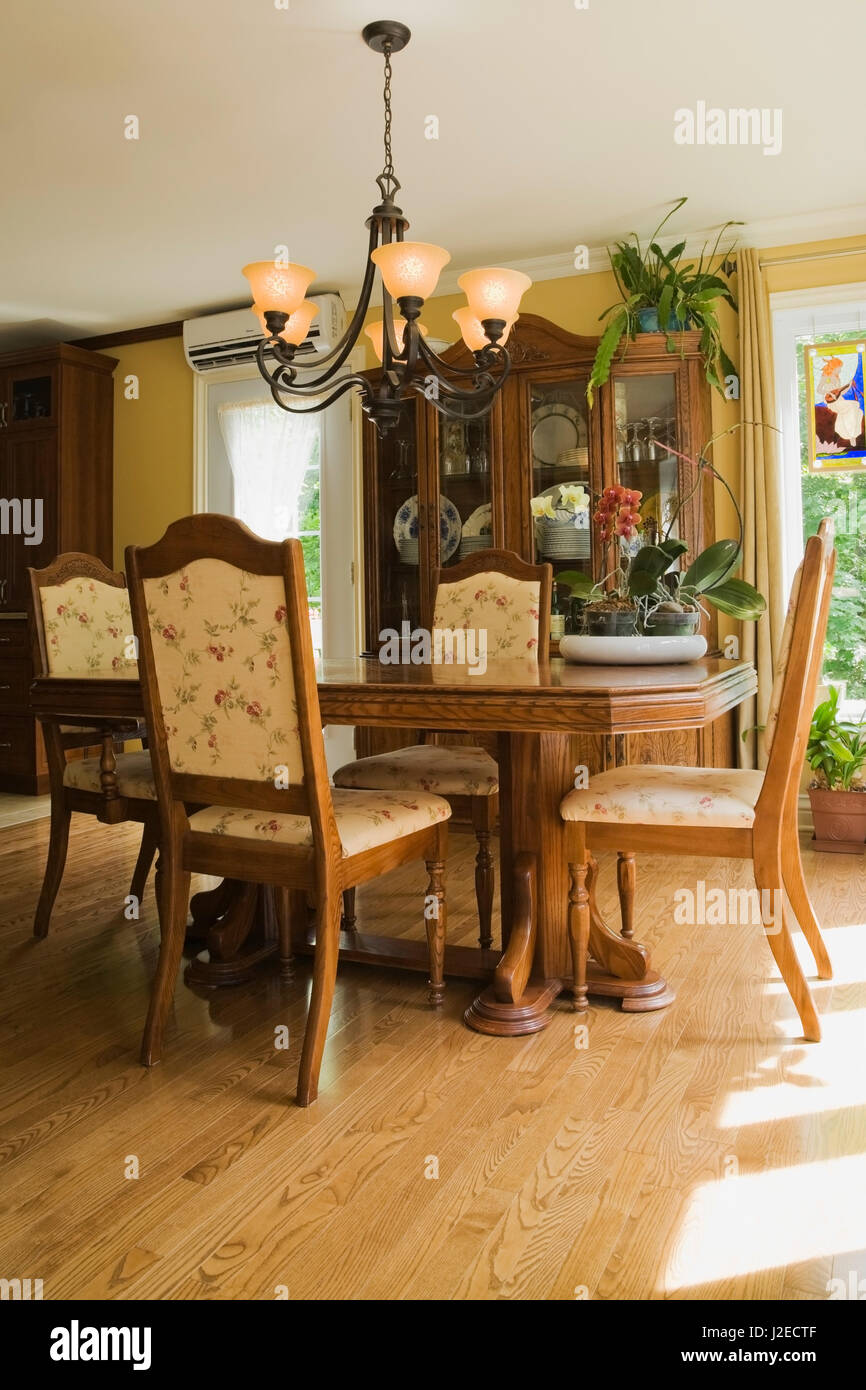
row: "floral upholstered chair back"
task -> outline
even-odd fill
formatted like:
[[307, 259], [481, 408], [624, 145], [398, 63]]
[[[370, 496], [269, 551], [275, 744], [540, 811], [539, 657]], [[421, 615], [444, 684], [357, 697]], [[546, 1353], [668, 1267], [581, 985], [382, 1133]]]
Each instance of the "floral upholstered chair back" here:
[[486, 650], [488, 658], [518, 658], [537, 653], [539, 638], [540, 606], [540, 581], [515, 578], [496, 571], [484, 571], [452, 582], [440, 581], [436, 594], [433, 622], [434, 629], [445, 630], [471, 629], [486, 632]]
[[281, 575], [254, 575], [218, 558], [201, 558], [166, 576], [142, 580], [170, 766], [175, 773], [271, 782], [284, 776], [290, 785], [303, 782], [303, 761], [287, 614], [285, 584]]
[[127, 590], [87, 576], [77, 576], [58, 584], [41, 587], [39, 592], [43, 621], [49, 675], [97, 676], [113, 672], [134, 680], [138, 674], [132, 638], [133, 631]]

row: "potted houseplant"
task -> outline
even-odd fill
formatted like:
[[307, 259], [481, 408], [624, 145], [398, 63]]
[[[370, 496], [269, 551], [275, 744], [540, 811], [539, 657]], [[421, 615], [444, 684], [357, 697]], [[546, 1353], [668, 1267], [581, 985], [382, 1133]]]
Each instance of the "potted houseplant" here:
[[681, 196], [663, 218], [644, 249], [636, 232], [607, 252], [622, 300], [599, 315], [608, 321], [600, 338], [587, 389], [587, 398], [592, 405], [594, 391], [608, 380], [613, 359], [622, 342], [623, 356], [639, 332], [665, 332], [669, 352], [677, 351], [672, 333], [693, 329], [701, 332], [700, 345], [707, 381], [724, 396], [726, 378], [737, 371], [723, 348], [718, 317], [718, 301], [725, 300], [736, 310], [737, 306], [723, 272], [735, 243], [718, 250], [727, 228], [742, 224], [729, 221], [720, 229], [708, 257], [705, 245], [697, 262], [684, 262], [685, 239], [665, 252], [656, 240], [667, 222], [688, 200]]
[[[600, 635], [596, 612], [631, 612], [634, 618], [630, 627], [620, 618], [619, 628], [609, 625], [603, 629], [606, 636], [618, 631], [651, 636], [690, 635], [698, 631], [705, 601], [737, 620], [754, 621], [766, 610], [765, 598], [750, 584], [734, 576], [742, 561], [743, 523], [737, 501], [723, 476], [710, 464], [707, 454], [721, 434], [708, 441], [697, 460], [677, 454], [697, 470], [693, 488], [680, 499], [662, 535], [658, 537], [655, 520], [641, 516], [642, 493], [619, 486], [609, 487], [601, 494], [594, 516], [603, 546], [616, 536], [619, 542], [618, 568], [596, 584], [589, 575], [570, 570], [557, 576], [557, 583], [568, 586], [573, 598], [584, 600], [584, 624], [587, 634]], [[739, 538], [718, 540], [699, 553], [685, 571], [676, 567], [688, 546], [672, 534], [682, 508], [691, 500], [707, 474], [719, 481], [730, 497], [738, 518]]]
[[863, 776], [866, 759], [866, 732], [863, 725], [844, 721], [838, 714], [838, 689], [830, 686], [829, 697], [818, 705], [813, 713], [806, 752], [806, 761], [813, 774], [808, 790], [814, 824], [814, 848], [825, 851], [862, 853], [866, 839], [866, 787]]

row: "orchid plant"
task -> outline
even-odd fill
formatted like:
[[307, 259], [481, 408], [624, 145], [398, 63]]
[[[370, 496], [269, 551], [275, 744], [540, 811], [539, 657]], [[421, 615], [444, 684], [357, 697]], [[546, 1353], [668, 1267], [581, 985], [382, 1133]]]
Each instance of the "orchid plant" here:
[[[603, 543], [619, 537], [619, 561], [616, 569], [595, 584], [590, 576], [574, 570], [557, 575], [557, 584], [569, 586], [572, 595], [591, 604], [628, 601], [639, 610], [644, 628], [657, 612], [707, 612], [702, 599], [736, 620], [756, 621], [766, 609], [765, 599], [751, 584], [733, 576], [742, 563], [743, 524], [739, 506], [725, 478], [710, 464], [707, 454], [719, 438], [750, 422], [740, 422], [710, 439], [696, 460], [666, 446], [667, 450], [696, 470], [693, 486], [678, 503], [662, 535], [656, 539], [654, 528], [639, 512], [641, 494], [621, 487], [605, 488], [594, 516]], [[708, 475], [719, 482], [727, 492], [736, 511], [739, 528], [738, 539], [721, 539], [703, 550], [684, 571], [675, 567], [688, 548], [686, 543], [673, 535], [678, 517]], [[641, 529], [649, 537], [633, 556], [629, 556], [629, 543]]]
[[552, 497], [544, 493], [531, 499], [531, 511], [534, 519], [546, 519], [583, 528], [586, 523], [585, 517], [588, 512], [591, 498], [582, 484], [561, 484], [559, 488], [556, 503]]

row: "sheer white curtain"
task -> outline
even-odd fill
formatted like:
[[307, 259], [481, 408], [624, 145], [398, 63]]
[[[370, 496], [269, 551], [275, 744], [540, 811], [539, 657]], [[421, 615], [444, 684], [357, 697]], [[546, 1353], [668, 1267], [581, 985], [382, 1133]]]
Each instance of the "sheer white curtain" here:
[[224, 404], [218, 406], [218, 420], [233, 478], [236, 516], [264, 539], [281, 540], [297, 534], [299, 527], [299, 506], [305, 473], [310, 464], [313, 445], [320, 429], [320, 415], [294, 415], [282, 410], [272, 402], [251, 400]]

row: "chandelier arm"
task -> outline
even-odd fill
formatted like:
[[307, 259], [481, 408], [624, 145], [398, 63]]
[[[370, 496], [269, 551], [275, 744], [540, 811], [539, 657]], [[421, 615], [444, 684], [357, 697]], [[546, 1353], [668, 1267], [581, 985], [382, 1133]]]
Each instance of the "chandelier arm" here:
[[[477, 399], [478, 388], [464, 391], [449, 382], [442, 370], [451, 371], [450, 367], [420, 340], [419, 351], [424, 362], [430, 367], [441, 387], [451, 399], [473, 401]], [[476, 383], [487, 383], [479, 389], [490, 389], [492, 395], [503, 385], [511, 371], [511, 359], [506, 350], [501, 349], [502, 371], [495, 377], [489, 369], [493, 364], [486, 366], [479, 364], [472, 370], [462, 369], [455, 369], [459, 375], [471, 375]]]
[[[369, 306], [376, 268], [370, 257], [378, 242], [379, 228], [376, 219], [372, 219], [365, 272], [357, 306], [353, 317], [340, 341], [331, 352], [320, 358], [315, 369], [327, 368], [310, 384], [314, 386], [327, 384], [343, 364], [356, 344]], [[273, 354], [283, 366], [296, 369], [298, 364], [294, 362], [293, 356], [287, 359], [285, 353], [286, 344], [279, 338], [273, 339], [264, 338], [263, 345], [270, 348]]]
[[[470, 368], [460, 368], [444, 361], [419, 335], [419, 354], [423, 360], [441, 379], [444, 372], [455, 376], [476, 377], [479, 370], [479, 362]], [[510, 371], [510, 357], [505, 348], [498, 348], [503, 362], [508, 361]]]
[[492, 402], [491, 398], [486, 398], [483, 404], [476, 409], [470, 410], [460, 407], [450, 407], [448, 401], [431, 399], [430, 403], [439, 414], [446, 418], [459, 421], [470, 421], [481, 418], [486, 417], [489, 413]]
[[[278, 383], [270, 382], [271, 393], [276, 404], [282, 409], [290, 413], [303, 415], [317, 413], [326, 409], [349, 390], [355, 387], [359, 388], [366, 399], [372, 399], [369, 384], [361, 375], [352, 373], [340, 379], [332, 392], [316, 404], [302, 408], [293, 407], [285, 403], [278, 394], [281, 389]], [[306, 392], [309, 388], [292, 386], [292, 394], [297, 395], [302, 392]]]

